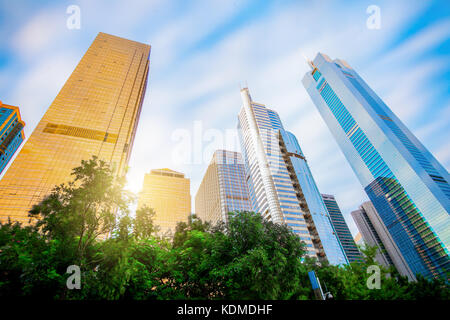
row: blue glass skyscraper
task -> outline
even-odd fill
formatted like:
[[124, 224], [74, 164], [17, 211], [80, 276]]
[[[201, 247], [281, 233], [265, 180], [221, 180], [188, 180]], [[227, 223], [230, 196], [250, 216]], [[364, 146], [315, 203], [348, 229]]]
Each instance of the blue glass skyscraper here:
[[345, 253], [349, 262], [362, 261], [362, 255], [357, 247], [342, 213], [334, 196], [326, 194], [322, 194], [322, 197], [330, 217], [332, 224], [339, 239], [343, 247]]
[[321, 242], [324, 243], [330, 253], [328, 255], [339, 253], [339, 259], [342, 259], [341, 254], [342, 252], [346, 263], [351, 262], [346, 253], [344, 245], [340, 239], [337, 231], [324, 201], [319, 191], [309, 167], [306, 159], [294, 134], [288, 131], [280, 130], [280, 136], [281, 152], [286, 162], [288, 171], [293, 171], [292, 179], [294, 183], [294, 187], [298, 185], [297, 189], [300, 190], [306, 203], [300, 201], [300, 205], [305, 207], [305, 216], [311, 219], [314, 225]]
[[388, 231], [381, 218], [370, 201], [366, 201], [360, 205], [359, 209], [351, 212], [352, 217], [358, 228], [364, 240], [364, 242], [371, 246], [377, 246], [378, 248], [375, 258], [379, 263], [387, 267], [393, 265], [401, 275], [406, 276], [411, 282], [416, 280], [415, 274], [412, 272], [404, 258], [395, 242]]
[[246, 170], [250, 197], [253, 209], [264, 217], [274, 222], [288, 224], [306, 245], [308, 256], [327, 260], [332, 264], [347, 264], [348, 262], [342, 247], [335, 233], [325, 206], [295, 136], [285, 130], [277, 113], [261, 104], [252, 101], [248, 89], [244, 87], [241, 91], [243, 106], [239, 114], [238, 130], [244, 162]]
[[21, 118], [19, 109], [18, 107], [4, 104], [0, 100], [0, 172], [1, 174], [21, 144], [25, 139], [24, 131], [23, 129], [25, 125]]
[[303, 77], [303, 84], [338, 143], [407, 263], [414, 274], [418, 273], [430, 278], [440, 276], [445, 278], [450, 266], [449, 250], [450, 236], [450, 197], [449, 174], [443, 167], [394, 114], [389, 108], [347, 63], [341, 60], [332, 60], [326, 55], [319, 53], [311, 64], [312, 70]]

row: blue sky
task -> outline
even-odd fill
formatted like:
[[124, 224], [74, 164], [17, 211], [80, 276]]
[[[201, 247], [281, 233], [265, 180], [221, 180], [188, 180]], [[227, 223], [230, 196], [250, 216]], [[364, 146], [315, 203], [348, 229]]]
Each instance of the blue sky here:
[[[149, 84], [130, 163], [129, 188], [137, 193], [141, 189], [144, 174], [154, 168], [166, 167], [186, 173], [191, 179], [191, 193], [194, 197], [210, 159], [211, 152], [219, 147], [238, 148], [233, 135], [240, 106], [239, 88], [246, 81], [254, 100], [278, 112], [286, 128], [297, 136], [321, 192], [335, 195], [353, 234], [358, 232], [349, 213], [368, 198], [302, 85], [300, 80], [308, 69], [302, 55], [313, 59], [318, 50], [332, 57], [344, 59], [351, 65], [448, 170], [450, 166], [450, 1], [273, 1], [240, 0], [202, 1], [24, 1], [0, 1], [0, 101], [19, 106], [26, 125], [26, 137], [30, 134], [98, 32], [105, 32], [152, 45]], [[66, 27], [68, 5], [78, 5], [81, 13], [81, 29], [72, 31]], [[370, 4], [379, 6], [381, 14], [381, 29], [368, 29], [365, 24], [369, 16], [365, 11]], [[179, 159], [180, 137], [190, 135], [192, 139], [188, 149], [200, 150], [202, 156]]]

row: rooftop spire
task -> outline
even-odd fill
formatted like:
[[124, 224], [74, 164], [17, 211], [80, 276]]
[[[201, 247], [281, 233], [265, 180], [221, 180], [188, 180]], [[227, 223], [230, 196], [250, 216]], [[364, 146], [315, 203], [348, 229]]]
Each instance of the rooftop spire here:
[[305, 61], [311, 68], [312, 69], [316, 68], [315, 67], [312, 61], [306, 57], [302, 52], [301, 54], [303, 57]]

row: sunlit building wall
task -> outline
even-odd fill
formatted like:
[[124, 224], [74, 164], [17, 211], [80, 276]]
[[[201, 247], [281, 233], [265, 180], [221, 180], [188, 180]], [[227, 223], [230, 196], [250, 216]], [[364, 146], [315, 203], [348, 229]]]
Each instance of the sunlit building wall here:
[[[238, 130], [247, 176], [250, 197], [253, 209], [263, 215], [263, 217], [276, 223], [283, 223], [291, 227], [293, 231], [305, 242], [308, 256], [326, 259], [332, 264], [346, 264], [347, 260], [343, 250], [334, 232], [324, 204], [307, 167], [306, 162], [299, 149], [298, 143], [293, 135], [285, 130], [277, 113], [262, 104], [252, 101], [247, 87], [241, 90], [243, 106], [238, 117]], [[316, 201], [318, 196], [320, 202]]]
[[0, 174], [4, 171], [5, 167], [6, 167], [16, 151], [24, 140], [25, 138], [24, 131], [23, 129], [25, 125], [21, 118], [20, 112], [18, 107], [4, 104], [0, 100]]
[[173, 236], [178, 222], [188, 222], [188, 217], [191, 213], [190, 180], [182, 173], [165, 168], [161, 169], [153, 169], [150, 173], [145, 175], [142, 190], [140, 193], [138, 201], [138, 209], [145, 205], [155, 211], [154, 222], [160, 228], [159, 233], [161, 235]]
[[355, 243], [357, 246], [361, 246], [364, 247], [364, 240], [362, 236], [361, 232], [358, 232], [356, 236], [354, 238]]
[[252, 211], [251, 202], [249, 196], [245, 169], [242, 157], [240, 153], [226, 150], [216, 150], [214, 154], [200, 185], [195, 198], [195, 214], [204, 221], [208, 221], [214, 224], [221, 221], [226, 223], [228, 220], [228, 213], [238, 211]]
[[70, 76], [5, 174], [0, 183], [0, 220], [5, 221], [9, 216], [14, 221], [27, 222], [28, 211], [45, 196], [49, 193], [54, 186], [72, 180], [71, 173], [73, 168], [79, 166], [82, 159], [89, 159], [95, 155], [111, 164], [118, 176], [124, 174], [131, 152], [146, 88], [149, 66], [150, 46], [103, 33], [99, 33]]
[[345, 61], [339, 60], [332, 61], [328, 56], [319, 53], [311, 64], [312, 71], [306, 73], [303, 79], [303, 84], [338, 143], [388, 230], [414, 274], [418, 273], [429, 278], [441, 276], [446, 277], [450, 267], [449, 247], [450, 243], [450, 187], [448, 183], [450, 179], [448, 172], [419, 141], [377, 95]]

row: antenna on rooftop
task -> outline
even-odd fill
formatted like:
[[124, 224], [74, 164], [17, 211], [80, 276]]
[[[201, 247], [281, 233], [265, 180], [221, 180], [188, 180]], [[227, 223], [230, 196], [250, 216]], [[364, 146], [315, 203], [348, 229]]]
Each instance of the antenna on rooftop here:
[[313, 69], [315, 68], [315, 67], [312, 61], [306, 57], [302, 52], [301, 54], [303, 57], [306, 63]]
[[247, 82], [246, 80], [242, 81], [239, 82], [240, 90], [247, 89], [248, 89]]

